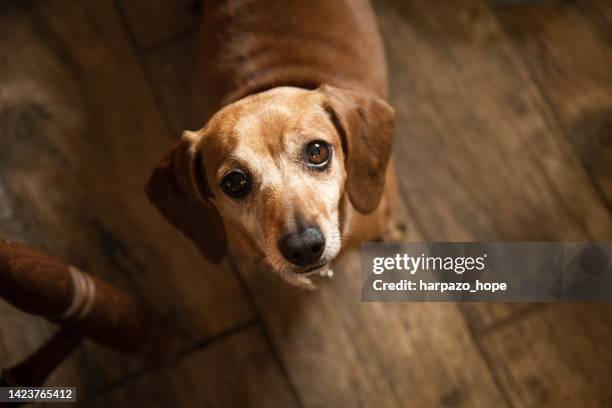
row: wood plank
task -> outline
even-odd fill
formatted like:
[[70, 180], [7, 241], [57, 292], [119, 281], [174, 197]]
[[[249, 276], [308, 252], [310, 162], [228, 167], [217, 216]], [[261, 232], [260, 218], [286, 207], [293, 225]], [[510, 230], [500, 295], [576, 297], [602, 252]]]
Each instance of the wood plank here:
[[478, 303], [462, 303], [459, 306], [466, 316], [472, 329], [478, 333], [478, 334], [494, 328], [499, 324], [503, 324], [507, 322], [511, 322], [515, 319], [527, 313], [532, 313], [544, 308], [544, 304], [529, 303], [523, 302], [514, 303], [508, 302], [480, 302]]
[[[418, 224], [427, 240], [516, 240], [527, 241], [605, 239], [612, 236], [612, 224], [610, 215], [580, 161], [576, 160], [544, 98], [517, 54], [511, 41], [483, 1], [425, 4], [419, 1], [403, 2], [376, 2], [388, 52], [393, 102], [398, 114], [398, 140], [396, 144], [401, 187], [414, 224]], [[477, 329], [520, 312], [524, 306], [520, 304], [462, 305]]]
[[[520, 54], [533, 73], [547, 99], [551, 104], [564, 130], [566, 142], [588, 176], [587, 182], [598, 192], [600, 200], [612, 214], [612, 115], [612, 34], [609, 24], [586, 3], [566, 3], [526, 7], [496, 7], [497, 14], [510, 34]], [[601, 235], [594, 238], [605, 239], [611, 237]], [[605, 223], [609, 226], [612, 222], [608, 219]]]
[[[56, 255], [127, 291], [188, 328], [198, 340], [252, 318], [252, 312], [233, 274], [226, 266], [212, 266], [203, 261], [197, 250], [165, 221], [148, 202], [143, 192], [148, 173], [171, 146], [173, 139], [163, 121], [111, 1], [75, 1], [65, 2], [23, 2], [3, 4], [0, 15], [0, 44], [8, 58], [0, 58], [0, 69], [3, 80], [0, 90], [0, 178], [1, 204], [0, 235], [29, 243]], [[112, 364], [104, 353], [99, 359], [93, 350], [82, 364], [90, 368], [83, 376], [99, 384], [124, 373], [129, 360], [116, 358]], [[0, 356], [2, 365], [6, 356], [18, 353], [19, 342], [11, 342], [12, 346]], [[6, 316], [0, 315], [0, 328]], [[47, 332], [41, 328], [41, 341]]]
[[146, 48], [156, 43], [167, 39], [177, 34], [191, 29], [196, 26], [199, 20], [200, 6], [200, 0], [157, 0], [153, 1], [141, 0], [120, 0], [120, 4], [128, 19], [132, 30], [140, 46]]
[[202, 350], [191, 353], [161, 370], [144, 375], [99, 398], [96, 402], [96, 406], [104, 407], [113, 406], [157, 406], [190, 407], [293, 407], [299, 406], [292, 394], [289, 387], [265, 342], [258, 328], [251, 328]]
[[506, 406], [504, 398], [500, 395], [488, 370], [469, 336], [465, 320], [455, 303], [360, 303], [361, 281], [359, 253], [352, 252], [339, 262], [333, 280], [321, 282], [317, 291], [306, 291], [290, 287], [270, 274], [255, 268], [242, 267], [256, 301], [291, 377], [306, 407], [335, 406], [417, 407], [438, 406], [470, 406], [479, 407]]
[[167, 115], [173, 134], [180, 135], [185, 129], [194, 130], [203, 126], [204, 119], [201, 99], [202, 95], [202, 88], [199, 81], [199, 62], [198, 53], [199, 33], [195, 32], [190, 35], [183, 37], [179, 40], [169, 42], [160, 46], [149, 52], [145, 53], [145, 59], [155, 85], [155, 91], [157, 92], [161, 107]]
[[[609, 26], [586, 4], [565, 2], [535, 6], [497, 6], [495, 11], [539, 85], [563, 130], [564, 141], [576, 157], [588, 176], [588, 182], [598, 194], [597, 200], [610, 211], [612, 192], [612, 145], [609, 140], [612, 103], [612, 53]], [[515, 405], [544, 407], [565, 406], [609, 406], [612, 402], [609, 385], [612, 378], [611, 363], [606, 349], [611, 317], [608, 307], [601, 305], [552, 305], [542, 314], [536, 314], [523, 321], [499, 330], [485, 340], [485, 347], [502, 382]], [[604, 232], [593, 239], [609, 240], [610, 236]]]
[[502, 383], [515, 406], [526, 407], [603, 407], [612, 405], [612, 393], [610, 387], [612, 380], [612, 355], [609, 351], [609, 340], [612, 335], [612, 315], [607, 305], [551, 305], [544, 313], [533, 315], [527, 319], [498, 331], [484, 339], [485, 348], [494, 361], [493, 367], [498, 373]]
[[606, 20], [608, 25], [609, 25], [610, 29], [612, 29], [612, 5], [609, 1], [605, 0], [590, 0], [590, 4], [591, 2], [601, 14], [602, 13]]
[[[487, 341], [487, 349], [492, 361], [491, 367], [503, 366], [498, 376], [503, 378], [506, 394], [510, 396], [515, 406], [605, 406], [610, 404], [604, 384], [609, 383], [608, 363], [601, 358], [589, 356], [587, 361], [578, 363], [589, 367], [578, 372], [571, 370], [572, 360], [579, 359], [578, 353], [585, 353], [593, 347], [599, 351], [600, 346], [587, 345], [581, 333], [575, 345], [569, 338], [580, 332], [577, 327], [564, 324], [564, 315], [569, 309], [558, 310], [554, 308], [546, 313], [548, 325], [526, 323], [524, 328], [521, 323], [507, 326], [502, 330], [498, 331]], [[502, 53], [507, 52], [507, 56], [498, 61], [512, 66], [506, 67], [509, 72], [516, 72], [518, 65], [516, 56], [504, 45], [503, 36], [494, 25], [494, 30], [483, 22], [480, 14], [472, 11], [470, 23], [475, 29], [464, 28], [453, 33], [460, 39], [454, 48], [448, 45], [444, 48], [454, 54], [458, 48], [463, 51], [477, 49], [482, 55], [488, 48], [489, 54], [479, 58], [471, 57], [473, 61], [496, 61]], [[609, 217], [602, 215], [600, 219], [605, 229], [592, 229], [589, 235], [584, 229], [580, 234], [579, 223], [576, 227], [578, 237], [587, 238], [591, 234], [596, 239], [609, 239], [608, 227], [610, 223]], [[598, 319], [583, 314], [582, 319], [591, 326], [583, 331], [585, 337], [591, 336], [599, 331], [598, 326], [609, 327], [609, 322], [598, 322]], [[553, 120], [552, 130], [548, 134], [556, 138], [565, 151], [572, 152], [572, 147], [564, 142], [562, 129], [555, 129]], [[502, 70], [496, 76], [494, 70], [487, 69], [479, 73], [484, 77], [495, 78], [496, 82], [503, 83]], [[481, 28], [485, 35], [486, 43], [474, 46], [474, 37], [469, 33], [478, 32]], [[600, 207], [600, 214], [604, 214], [605, 205], [601, 203], [597, 193], [592, 191], [589, 199]], [[515, 85], [518, 92], [526, 92], [524, 84], [529, 84], [528, 75], [522, 72], [521, 86]], [[594, 394], [588, 395], [591, 386], [592, 373], [601, 373], [594, 390]], [[565, 327], [551, 339], [549, 333], [553, 325], [560, 325]], [[490, 99], [493, 91], [485, 91], [472, 82], [464, 80]], [[566, 23], [559, 24], [559, 30], [566, 30], [567, 36], [575, 35], [567, 28], [573, 26]], [[543, 320], [541, 313], [534, 313], [527, 322]], [[558, 344], [553, 340], [565, 336], [571, 345]], [[581, 163], [576, 164], [569, 162], [579, 174]], [[543, 90], [558, 89], [554, 85], [546, 84]], [[525, 38], [533, 38], [533, 31], [525, 31]], [[522, 239], [530, 239], [531, 232], [526, 230]], [[481, 109], [486, 105], [478, 103], [476, 98], [472, 103]], [[561, 170], [570, 174], [573, 169], [566, 167]], [[583, 184], [589, 187], [589, 177], [585, 177]], [[417, 49], [413, 49], [414, 55], [424, 55]], [[440, 17], [438, 21], [457, 21], [452, 19], [444, 19]], [[579, 95], [575, 93], [574, 98], [564, 98], [568, 100], [576, 100]], [[550, 65], [539, 62], [539, 66], [550, 67]], [[536, 106], [543, 104], [538, 96]], [[492, 168], [486, 168], [486, 174], [491, 174]], [[542, 224], [536, 223], [533, 228], [541, 228]], [[558, 238], [557, 234], [551, 233], [550, 238]], [[551, 115], [545, 112], [541, 116], [547, 118]], [[495, 116], [488, 113], [487, 117], [494, 120]], [[559, 217], [559, 211], [553, 211], [554, 216]], [[455, 26], [449, 23], [450, 29], [457, 30]], [[573, 54], [567, 53], [567, 57], [570, 61]], [[465, 126], [458, 126], [457, 129], [466, 130]], [[499, 101], [493, 105], [503, 106]], [[522, 21], [525, 16], [521, 16], [517, 21]], [[457, 105], [465, 109], [460, 101]], [[496, 196], [506, 198], [502, 193]], [[558, 163], [568, 163], [559, 159]], [[538, 347], [533, 347], [533, 343], [538, 343]], [[532, 108], [527, 111], [541, 110]], [[495, 43], [495, 47], [487, 46]], [[573, 204], [575, 200], [567, 200]], [[415, 17], [422, 22], [422, 18]], [[558, 86], [564, 82], [560, 80]], [[536, 209], [534, 214], [540, 213]], [[521, 362], [515, 363], [518, 358]]]
[[490, 13], [486, 1], [465, 1], [458, 3], [436, 3], [436, 8], [416, 0], [408, 2], [382, 2], [378, 9], [389, 53], [394, 106], [398, 109], [398, 153], [401, 157], [400, 180], [406, 200], [428, 239], [527, 240], [567, 240], [597, 237], [601, 239], [612, 236], [611, 218], [580, 162], [575, 159], [571, 147], [564, 143], [563, 132], [552, 119], [552, 114], [505, 33]]

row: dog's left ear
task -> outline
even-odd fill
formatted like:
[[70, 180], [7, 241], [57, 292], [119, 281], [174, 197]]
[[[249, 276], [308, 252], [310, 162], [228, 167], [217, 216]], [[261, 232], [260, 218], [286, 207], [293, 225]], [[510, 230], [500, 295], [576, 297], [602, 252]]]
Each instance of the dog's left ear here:
[[204, 257], [210, 262], [217, 263], [221, 261], [226, 252], [227, 246], [226, 234], [220, 214], [210, 199], [211, 194], [205, 177], [203, 163], [200, 155], [196, 154], [192, 147], [197, 133], [185, 132], [172, 150], [161, 162], [153, 172], [146, 186], [146, 193], [149, 199], [162, 214], [179, 230], [194, 242]]
[[341, 138], [344, 153], [347, 172], [346, 188], [352, 205], [360, 212], [366, 214], [372, 212], [378, 205], [383, 194], [387, 166], [390, 158], [393, 141], [395, 122], [395, 113], [393, 108], [381, 98], [327, 85], [323, 85], [317, 90], [325, 95], [324, 106]]

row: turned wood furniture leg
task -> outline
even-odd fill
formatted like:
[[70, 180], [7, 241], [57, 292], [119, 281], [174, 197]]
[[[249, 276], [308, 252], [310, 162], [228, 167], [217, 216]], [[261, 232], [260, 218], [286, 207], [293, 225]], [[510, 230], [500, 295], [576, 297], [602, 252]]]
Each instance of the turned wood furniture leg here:
[[61, 330], [28, 358], [10, 369], [3, 371], [2, 381], [9, 384], [25, 386], [41, 385], [54, 369], [79, 345], [83, 338], [87, 338], [120, 352], [136, 354], [157, 359], [166, 358], [176, 352], [181, 342], [181, 337], [176, 330], [126, 293], [52, 257], [23, 244], [0, 240], [0, 297], [24, 312], [42, 316], [61, 326]]

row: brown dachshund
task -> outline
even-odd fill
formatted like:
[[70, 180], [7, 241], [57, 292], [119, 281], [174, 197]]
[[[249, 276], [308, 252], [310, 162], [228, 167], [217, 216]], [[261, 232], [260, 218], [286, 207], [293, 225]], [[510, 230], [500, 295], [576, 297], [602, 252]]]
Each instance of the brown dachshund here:
[[362, 0], [210, 0], [204, 5], [202, 55], [205, 117], [208, 123], [196, 132], [186, 131], [170, 153], [154, 171], [147, 186], [147, 195], [164, 216], [195, 243], [208, 261], [220, 262], [229, 247], [258, 258], [290, 283], [306, 287], [312, 286], [308, 275], [314, 273], [331, 273], [330, 264], [345, 246], [379, 238], [387, 240], [398, 239], [403, 229], [399, 215], [397, 186], [391, 157], [394, 129], [394, 111], [386, 101], [388, 89], [384, 51], [375, 18], [369, 2]]

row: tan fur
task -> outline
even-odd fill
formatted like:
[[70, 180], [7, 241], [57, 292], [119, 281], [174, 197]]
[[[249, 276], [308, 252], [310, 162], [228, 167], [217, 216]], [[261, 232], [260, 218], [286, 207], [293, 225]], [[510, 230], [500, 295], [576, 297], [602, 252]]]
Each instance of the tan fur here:
[[[323, 0], [305, 1], [243, 0], [205, 2], [203, 44], [205, 99], [208, 121], [200, 131], [185, 133], [173, 151], [155, 171], [147, 187], [147, 193], [152, 201], [170, 221], [196, 243], [206, 258], [216, 263], [227, 246], [261, 259], [290, 283], [308, 286], [308, 279], [295, 274], [301, 271], [283, 258], [278, 246], [279, 238], [303, 225], [318, 225], [327, 240], [321, 260], [327, 265], [349, 244], [379, 238], [394, 238], [398, 200], [393, 165], [388, 165], [393, 136], [393, 111], [385, 101], [387, 90], [384, 56], [374, 17], [368, 3], [360, 0], [330, 2]], [[253, 190], [245, 199], [235, 200], [224, 194], [219, 183], [227, 172], [236, 168], [247, 169], [253, 179]], [[303, 158], [305, 144], [321, 139], [332, 146], [332, 162], [327, 170], [319, 172], [306, 168]], [[217, 220], [222, 220], [221, 232]]]

